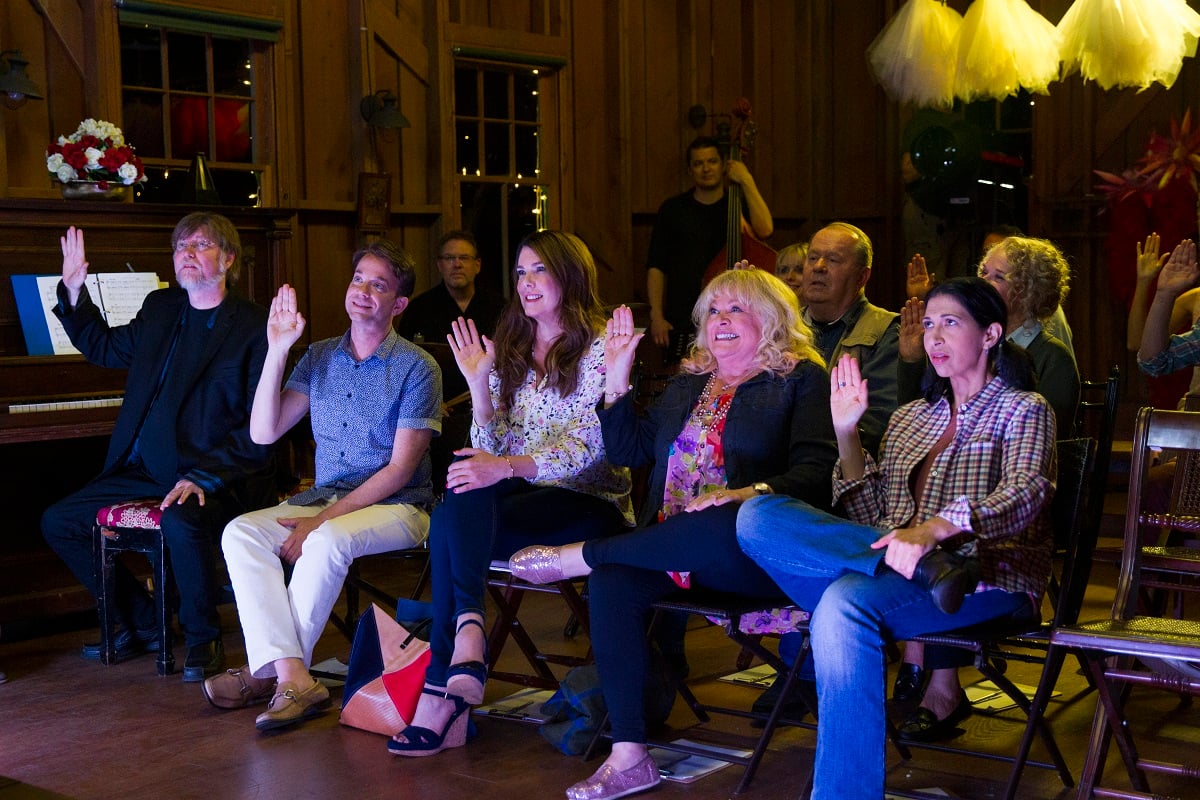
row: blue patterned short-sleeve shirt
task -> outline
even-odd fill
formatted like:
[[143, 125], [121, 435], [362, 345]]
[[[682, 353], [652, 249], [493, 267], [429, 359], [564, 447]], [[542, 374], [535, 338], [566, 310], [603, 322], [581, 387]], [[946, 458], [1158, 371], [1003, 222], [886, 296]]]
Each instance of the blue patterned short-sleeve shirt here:
[[1160, 352], [1148, 360], [1138, 359], [1138, 366], [1145, 373], [1152, 376], [1160, 376], [1189, 367], [1200, 365], [1200, 319], [1189, 331], [1171, 336], [1167, 346]]
[[[343, 337], [323, 340], [311, 345], [290, 376], [285, 388], [308, 395], [315, 446], [315, 487], [288, 501], [299, 506], [353, 490], [390, 462], [397, 429], [429, 429], [440, 435], [441, 371], [432, 356], [392, 331], [372, 355], [360, 361], [354, 357], [348, 331]], [[431, 505], [433, 498], [430, 457], [426, 451], [407, 486], [380, 502]]]

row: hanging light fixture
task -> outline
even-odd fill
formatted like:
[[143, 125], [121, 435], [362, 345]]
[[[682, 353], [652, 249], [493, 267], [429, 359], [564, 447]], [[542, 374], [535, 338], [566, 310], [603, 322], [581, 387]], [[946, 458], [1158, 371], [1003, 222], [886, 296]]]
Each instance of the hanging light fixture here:
[[6, 107], [14, 109], [24, 105], [28, 99], [44, 99], [41, 89], [25, 73], [29, 62], [23, 58], [21, 50], [7, 50], [0, 53], [0, 94]]
[[360, 112], [370, 126], [385, 129], [394, 129], [410, 127], [410, 123], [397, 107], [398, 99], [391, 90], [378, 90], [374, 94], [364, 97], [360, 104]]
[[954, 99], [955, 42], [963, 17], [941, 0], [909, 0], [897, 12], [867, 49], [868, 63], [875, 77], [892, 99], [900, 103], [910, 102], [918, 106], [950, 107]]
[[990, 98], [1000, 100], [1015, 94], [1021, 89], [1040, 94], [1048, 93], [1048, 85], [1059, 77], [1060, 49], [1060, 34], [1053, 24], [1022, 0], [975, 0], [965, 13], [959, 36], [954, 84], [954, 93], [957, 98], [967, 102]]
[[1156, 82], [1170, 88], [1181, 70], [1183, 58], [1195, 56], [1200, 28], [1200, 15], [1183, 0], [1076, 0], [1057, 25], [1062, 38], [1061, 56], [1064, 76], [1078, 71], [1085, 80], [1095, 81], [1103, 89], [1133, 87], [1144, 89]]

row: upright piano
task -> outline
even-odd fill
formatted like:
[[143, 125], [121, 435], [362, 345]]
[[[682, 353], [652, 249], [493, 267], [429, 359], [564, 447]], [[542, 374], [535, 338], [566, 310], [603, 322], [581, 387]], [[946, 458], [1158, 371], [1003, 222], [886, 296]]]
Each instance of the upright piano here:
[[[61, 273], [60, 237], [71, 224], [84, 229], [87, 258], [91, 272], [126, 271], [157, 272], [162, 281], [174, 282], [169, 236], [175, 225], [191, 208], [114, 202], [0, 199], [0, 458], [3, 462], [0, 499], [5, 521], [0, 533], [0, 625], [91, 608], [95, 605], [44, 542], [39, 531], [42, 509], [89, 481], [102, 467], [107, 441], [115, 423], [126, 378], [125, 371], [96, 367], [77, 355], [27, 356], [10, 275]], [[229, 217], [238, 228], [244, 250], [239, 292], [266, 305], [280, 282], [293, 281], [286, 268], [295, 212], [279, 209], [221, 208], [212, 209]]]

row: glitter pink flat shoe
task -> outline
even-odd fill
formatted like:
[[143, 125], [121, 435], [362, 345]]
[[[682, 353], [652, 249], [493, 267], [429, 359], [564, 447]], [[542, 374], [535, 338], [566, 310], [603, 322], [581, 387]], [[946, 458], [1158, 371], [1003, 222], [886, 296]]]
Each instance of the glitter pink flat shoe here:
[[612, 800], [630, 795], [652, 788], [660, 783], [661, 779], [656, 763], [648, 753], [641, 761], [626, 770], [618, 772], [608, 765], [603, 765], [589, 778], [573, 785], [566, 790], [567, 800]]
[[509, 568], [513, 576], [534, 584], [545, 584], [557, 582], [575, 576], [567, 576], [563, 574], [560, 557], [560, 548], [540, 545], [534, 545], [523, 549], [513, 554], [509, 561]]

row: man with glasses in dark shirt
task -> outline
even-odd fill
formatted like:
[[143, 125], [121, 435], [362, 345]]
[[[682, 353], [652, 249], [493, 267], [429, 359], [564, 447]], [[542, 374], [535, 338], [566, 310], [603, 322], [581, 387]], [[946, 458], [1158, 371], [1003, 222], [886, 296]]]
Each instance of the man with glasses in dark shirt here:
[[[436, 245], [436, 266], [442, 279], [441, 283], [413, 298], [400, 320], [398, 327], [399, 334], [416, 343], [446, 345], [453, 321], [461, 317], [473, 320], [479, 332], [491, 337], [505, 302], [503, 298], [476, 286], [476, 279], [482, 267], [475, 238], [469, 231], [453, 230], [442, 236]], [[449, 400], [466, 391], [466, 383], [457, 369], [443, 369], [443, 397]]]

